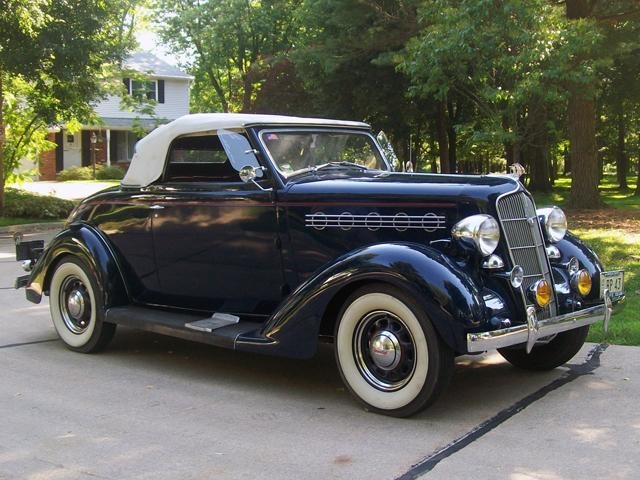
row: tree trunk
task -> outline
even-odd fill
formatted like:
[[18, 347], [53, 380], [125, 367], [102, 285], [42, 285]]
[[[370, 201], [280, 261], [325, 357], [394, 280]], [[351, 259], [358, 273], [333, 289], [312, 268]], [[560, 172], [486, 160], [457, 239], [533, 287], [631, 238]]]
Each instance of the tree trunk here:
[[534, 191], [551, 192], [551, 187], [548, 156], [548, 134], [546, 125], [547, 119], [547, 113], [546, 108], [543, 104], [541, 99], [534, 99], [527, 118], [529, 135], [526, 147], [526, 156], [529, 169], [529, 189]]
[[3, 115], [4, 109], [3, 73], [0, 69], [0, 217], [4, 216], [5, 185], [4, 164], [4, 153], [6, 141], [6, 132]]
[[616, 162], [616, 170], [618, 183], [621, 190], [628, 190], [627, 176], [629, 167], [628, 157], [626, 151], [626, 145], [625, 141], [626, 133], [626, 128], [624, 116], [624, 112], [622, 99], [617, 99], [616, 105], [617, 135]]
[[242, 113], [248, 113], [252, 112], [252, 105], [253, 85], [250, 74], [245, 74], [243, 81], [244, 88], [242, 104]]
[[437, 138], [440, 162], [440, 173], [450, 173], [449, 156], [449, 143], [447, 132], [447, 117], [444, 102], [440, 101], [438, 104], [437, 119], [436, 117], [437, 127]]
[[564, 159], [563, 172], [564, 176], [568, 176], [568, 175], [571, 171], [571, 157], [569, 153], [569, 151], [566, 145], [563, 148], [563, 161]]
[[447, 130], [449, 142], [448, 150], [449, 156], [449, 173], [458, 173], [457, 156], [457, 133], [454, 127], [454, 123], [457, 114], [454, 114], [454, 108], [452, 102], [448, 102], [448, 112], [447, 116], [449, 120], [447, 124], [448, 129]]
[[582, 208], [598, 208], [602, 206], [598, 189], [599, 177], [599, 166], [596, 149], [596, 142], [595, 119], [596, 111], [594, 98], [585, 96], [578, 86], [574, 86], [571, 90], [568, 105], [568, 129], [571, 148], [570, 152], [572, 169], [572, 176], [570, 202], [572, 206]]
[[[596, 145], [596, 116], [595, 85], [573, 84], [568, 87], [569, 96], [568, 103], [568, 126], [572, 172], [571, 193], [569, 202], [573, 207], [588, 208], [597, 208], [602, 206], [598, 189], [599, 177], [599, 169]], [[566, 0], [566, 15], [569, 20], [585, 19], [591, 15], [591, 3], [587, 0]]]

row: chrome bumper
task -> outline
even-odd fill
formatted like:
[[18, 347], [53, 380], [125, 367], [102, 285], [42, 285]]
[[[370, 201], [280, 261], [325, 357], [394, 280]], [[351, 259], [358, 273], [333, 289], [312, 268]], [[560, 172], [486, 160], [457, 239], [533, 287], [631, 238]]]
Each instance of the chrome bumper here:
[[[538, 340], [558, 333], [588, 325], [603, 320], [605, 333], [607, 331], [613, 308], [613, 300], [606, 290], [603, 304], [578, 311], [542, 320], [537, 320], [534, 307], [530, 307], [527, 312], [527, 324], [492, 331], [467, 334], [467, 349], [469, 353], [485, 351], [520, 344], [526, 344], [526, 349], [529, 353]], [[624, 301], [624, 297], [616, 299], [616, 303]]]

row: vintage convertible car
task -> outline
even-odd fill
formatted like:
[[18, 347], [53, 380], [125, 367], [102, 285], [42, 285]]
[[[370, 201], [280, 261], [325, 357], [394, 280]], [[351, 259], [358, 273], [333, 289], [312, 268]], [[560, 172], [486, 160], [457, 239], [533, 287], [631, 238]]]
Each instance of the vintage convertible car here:
[[567, 230], [565, 214], [557, 207], [538, 209], [520, 181], [506, 174], [478, 176], [395, 173], [390, 156], [364, 123], [289, 117], [233, 114], [197, 114], [180, 118], [152, 132], [138, 143], [129, 169], [120, 186], [105, 190], [81, 202], [71, 215], [65, 227], [42, 252], [42, 243], [20, 243], [18, 257], [31, 272], [17, 280], [33, 303], [49, 294], [52, 321], [61, 339], [72, 351], [93, 352], [105, 347], [120, 324], [237, 350], [298, 358], [313, 357], [320, 340], [333, 341], [338, 368], [347, 387], [370, 411], [406, 417], [428, 406], [445, 389], [452, 374], [455, 356], [496, 349], [515, 366], [531, 369], [552, 369], [570, 360], [584, 343], [590, 324], [602, 320], [606, 330], [614, 304], [624, 299], [622, 271], [605, 272], [595, 253]]

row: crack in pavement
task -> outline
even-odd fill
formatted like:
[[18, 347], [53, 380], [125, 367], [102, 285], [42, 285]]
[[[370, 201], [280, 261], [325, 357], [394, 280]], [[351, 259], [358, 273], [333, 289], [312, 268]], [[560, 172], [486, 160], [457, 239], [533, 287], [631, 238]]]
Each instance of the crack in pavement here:
[[38, 344], [56, 341], [59, 339], [57, 338], [53, 338], [51, 339], [46, 339], [27, 342], [8, 344], [4, 345], [0, 345], [0, 349], [4, 349], [23, 346]]
[[607, 349], [608, 344], [599, 344], [590, 350], [584, 363], [577, 365], [568, 365], [569, 369], [565, 373], [555, 380], [499, 412], [494, 416], [474, 428], [442, 448], [432, 453], [427, 457], [411, 467], [408, 471], [395, 479], [397, 480], [412, 480], [431, 471], [438, 463], [459, 451], [485, 435], [535, 402], [544, 397], [549, 393], [565, 385], [582, 376], [590, 374], [600, 366], [600, 356]]

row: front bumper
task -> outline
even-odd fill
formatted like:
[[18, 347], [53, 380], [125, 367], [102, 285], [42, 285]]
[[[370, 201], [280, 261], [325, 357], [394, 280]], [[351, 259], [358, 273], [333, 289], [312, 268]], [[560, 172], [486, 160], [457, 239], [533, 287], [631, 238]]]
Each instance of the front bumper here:
[[[543, 338], [565, 331], [592, 324], [601, 320], [604, 320], [604, 330], [607, 331], [613, 308], [613, 300], [607, 290], [604, 295], [604, 304], [542, 320], [537, 320], [535, 310], [529, 311], [527, 317], [527, 324], [492, 331], [467, 334], [467, 349], [469, 353], [480, 352], [509, 346], [522, 344], [526, 345], [526, 349], [529, 353], [537, 341]], [[624, 302], [624, 296], [615, 298], [616, 303]]]

